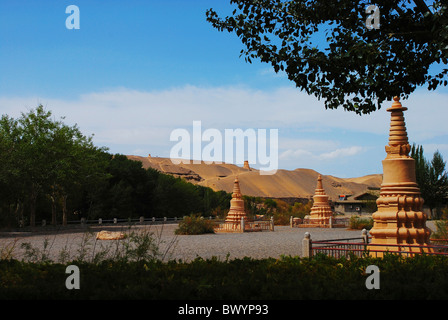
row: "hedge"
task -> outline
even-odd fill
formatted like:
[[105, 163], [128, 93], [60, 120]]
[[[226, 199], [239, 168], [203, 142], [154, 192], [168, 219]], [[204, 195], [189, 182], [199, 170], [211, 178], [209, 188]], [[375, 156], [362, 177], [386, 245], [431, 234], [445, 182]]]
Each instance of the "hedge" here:
[[[165, 262], [155, 261], [103, 261], [98, 264], [74, 261], [66, 264], [25, 262], [16, 260], [0, 260], [0, 299], [87, 299], [110, 300], [114, 299], [177, 300], [201, 299], [226, 300], [246, 300], [250, 299], [265, 300], [332, 299], [448, 299], [448, 258], [443, 256], [427, 256], [423, 255], [412, 258], [405, 258], [389, 255], [381, 259], [367, 257], [363, 258], [337, 259], [320, 255], [312, 258], [286, 257], [279, 259], [255, 259], [247, 258], [221, 261], [215, 258], [205, 260], [198, 258], [192, 262], [172, 261]], [[67, 265], [77, 265], [80, 271], [80, 288], [69, 290], [65, 284], [67, 277], [66, 269]], [[366, 280], [369, 276], [365, 269], [370, 265], [376, 265], [380, 271], [380, 289], [367, 289]]]

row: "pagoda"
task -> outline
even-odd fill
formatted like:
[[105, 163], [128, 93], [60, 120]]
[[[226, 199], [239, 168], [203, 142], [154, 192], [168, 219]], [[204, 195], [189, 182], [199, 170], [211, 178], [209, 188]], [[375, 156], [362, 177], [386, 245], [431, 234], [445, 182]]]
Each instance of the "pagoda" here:
[[333, 216], [333, 212], [330, 205], [328, 200], [329, 198], [322, 186], [322, 178], [320, 174], [318, 176], [316, 189], [315, 190], [315, 194], [313, 197], [313, 206], [312, 206], [309, 219], [311, 224], [316, 226], [329, 227], [330, 225], [330, 220]]
[[274, 221], [272, 216], [270, 220], [257, 219], [256, 221], [253, 220], [249, 221], [245, 211], [244, 201], [241, 192], [238, 178], [236, 175], [234, 182], [232, 197], [230, 201], [230, 208], [226, 218], [224, 222], [220, 223], [215, 226], [214, 231], [218, 233], [237, 232], [241, 233], [245, 232], [266, 231], [274, 231]]
[[[374, 223], [373, 227], [370, 231], [372, 238], [371, 244], [376, 244], [368, 248], [373, 256], [375, 250], [390, 251], [407, 251], [430, 252], [429, 248], [424, 247], [430, 243], [430, 230], [426, 226], [427, 215], [422, 211], [423, 199], [416, 181], [415, 162], [409, 155], [410, 150], [403, 112], [407, 110], [400, 102], [398, 97], [394, 97], [393, 105], [386, 111], [391, 112], [391, 118], [389, 136], [389, 145], [385, 147], [386, 157], [382, 162], [383, 168], [383, 179], [379, 198], [377, 200], [378, 209], [372, 216]], [[419, 248], [406, 246], [401, 247], [397, 246], [402, 244], [423, 246]], [[385, 246], [376, 246], [380, 244]]]
[[242, 195], [240, 189], [238, 177], [236, 176], [234, 181], [234, 185], [232, 194], [232, 198], [230, 202], [230, 209], [226, 218], [225, 222], [227, 223], [240, 225], [242, 217], [243, 218], [247, 220], [247, 218], [244, 206], [244, 200], [242, 199]]

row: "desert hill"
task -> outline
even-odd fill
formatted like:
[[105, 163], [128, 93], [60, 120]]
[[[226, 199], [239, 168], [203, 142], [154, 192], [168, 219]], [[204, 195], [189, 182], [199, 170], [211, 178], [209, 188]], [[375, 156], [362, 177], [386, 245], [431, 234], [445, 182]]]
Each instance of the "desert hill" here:
[[[141, 162], [144, 168], [150, 167], [161, 172], [184, 178], [188, 181], [196, 184], [209, 187], [216, 191], [221, 190], [228, 192], [232, 192], [235, 176], [238, 175], [241, 191], [244, 195], [277, 198], [308, 198], [313, 196], [316, 187], [317, 179], [319, 173], [311, 169], [279, 170], [273, 175], [260, 175], [258, 170], [254, 169], [249, 169], [232, 164], [209, 164], [202, 162], [199, 164], [173, 164], [169, 158], [149, 157], [133, 156], [131, 155], [127, 158]], [[382, 174], [374, 174], [356, 178], [340, 178], [329, 175], [322, 175], [322, 180], [324, 189], [331, 200], [337, 200], [340, 194], [349, 195], [359, 194], [366, 191], [370, 188], [379, 188], [382, 181]]]

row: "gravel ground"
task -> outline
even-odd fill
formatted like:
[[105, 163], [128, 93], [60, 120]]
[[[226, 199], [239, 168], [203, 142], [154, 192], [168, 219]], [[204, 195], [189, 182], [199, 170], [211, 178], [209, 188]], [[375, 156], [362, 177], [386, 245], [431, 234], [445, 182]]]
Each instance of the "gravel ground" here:
[[[200, 257], [205, 259], [216, 257], [222, 260], [249, 257], [257, 259], [270, 257], [277, 258], [283, 255], [302, 256], [301, 243], [305, 232], [309, 232], [313, 240], [339, 239], [361, 237], [361, 231], [342, 228], [327, 229], [321, 228], [292, 228], [288, 226], [275, 226], [274, 231], [238, 233], [224, 233], [197, 235], [175, 235], [173, 231], [177, 228], [177, 224], [166, 224], [164, 225], [152, 225], [136, 226], [131, 230], [144, 230], [154, 233], [154, 238], [159, 244], [161, 251], [167, 253], [163, 260], [165, 261], [173, 259], [187, 261]], [[28, 243], [31, 248], [43, 251], [46, 243], [45, 251], [52, 261], [59, 261], [61, 252], [67, 252], [71, 258], [79, 256], [79, 249], [88, 248], [87, 253], [91, 254], [105, 248], [115, 248], [121, 240], [95, 240], [96, 233], [101, 230], [114, 230], [129, 233], [129, 227], [96, 227], [89, 228], [90, 231], [82, 230], [71, 230], [47, 232], [0, 232], [0, 257], [12, 256], [18, 259], [24, 258], [24, 249], [20, 247], [22, 243]]]

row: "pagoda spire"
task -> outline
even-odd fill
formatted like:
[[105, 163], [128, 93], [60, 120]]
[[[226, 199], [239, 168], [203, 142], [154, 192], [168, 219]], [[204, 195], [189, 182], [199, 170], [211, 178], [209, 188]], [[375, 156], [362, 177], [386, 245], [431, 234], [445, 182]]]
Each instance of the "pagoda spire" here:
[[399, 100], [399, 97], [394, 97], [394, 101], [391, 107], [386, 110], [391, 113], [391, 117], [389, 135], [389, 145], [385, 147], [387, 155], [387, 158], [393, 158], [402, 157], [407, 158], [410, 150], [404, 116], [404, 112], [408, 109], [402, 106]]

